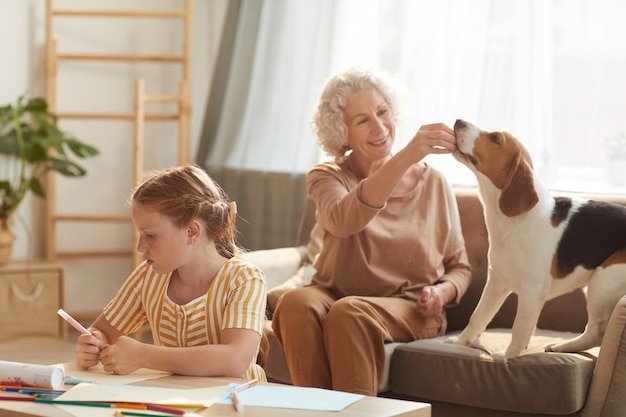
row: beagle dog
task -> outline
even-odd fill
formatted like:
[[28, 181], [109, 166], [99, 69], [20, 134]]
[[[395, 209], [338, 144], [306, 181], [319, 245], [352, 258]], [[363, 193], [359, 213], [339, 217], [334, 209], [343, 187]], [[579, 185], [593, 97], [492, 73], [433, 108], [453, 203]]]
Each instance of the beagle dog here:
[[610, 316], [617, 302], [626, 292], [626, 206], [578, 198], [552, 197], [534, 173], [529, 152], [510, 132], [496, 130], [486, 131], [462, 120], [457, 120], [454, 126], [458, 149], [454, 153], [454, 157], [469, 168], [477, 177], [479, 196], [483, 206], [489, 241], [487, 281], [479, 302], [466, 327], [458, 337], [452, 338], [447, 342], [469, 345], [481, 334], [511, 292], [518, 295], [518, 306], [512, 330], [512, 339], [505, 351], [495, 354], [507, 360], [518, 356], [527, 347], [545, 302], [580, 287], [587, 287], [587, 303], [588, 321], [584, 332], [575, 338], [546, 346], [546, 351], [565, 352], [582, 351], [600, 344]]

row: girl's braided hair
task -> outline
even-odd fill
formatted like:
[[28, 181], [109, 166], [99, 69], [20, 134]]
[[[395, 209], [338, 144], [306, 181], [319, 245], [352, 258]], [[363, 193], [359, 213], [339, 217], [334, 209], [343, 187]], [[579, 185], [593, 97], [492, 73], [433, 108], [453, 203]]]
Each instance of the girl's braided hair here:
[[235, 242], [235, 230], [236, 207], [235, 203], [230, 201], [228, 197], [222, 189], [203, 169], [196, 165], [187, 165], [156, 171], [136, 188], [132, 194], [131, 202], [140, 204], [167, 217], [178, 227], [184, 227], [196, 218], [204, 227], [209, 237], [213, 240], [220, 255], [230, 259], [239, 251]]

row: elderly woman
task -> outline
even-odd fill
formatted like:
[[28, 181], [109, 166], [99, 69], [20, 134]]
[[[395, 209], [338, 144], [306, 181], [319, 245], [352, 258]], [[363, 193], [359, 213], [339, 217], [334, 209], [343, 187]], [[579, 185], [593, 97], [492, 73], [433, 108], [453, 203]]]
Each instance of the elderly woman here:
[[442, 335], [446, 328], [445, 307], [457, 304], [469, 285], [470, 273], [455, 197], [443, 175], [421, 160], [428, 154], [449, 154], [456, 148], [454, 133], [449, 127], [441, 123], [422, 126], [405, 147], [396, 153], [392, 153], [398, 114], [396, 91], [385, 75], [374, 71], [352, 68], [331, 78], [326, 84], [313, 119], [314, 129], [322, 148], [333, 157], [335, 161], [318, 164], [307, 174], [307, 193], [316, 205], [316, 217], [324, 232], [322, 249], [314, 266], [317, 272], [308, 286], [287, 292], [280, 299], [273, 318], [273, 328], [285, 352], [294, 385], [318, 387], [376, 396], [385, 360], [384, 346], [385, 342], [403, 342]]

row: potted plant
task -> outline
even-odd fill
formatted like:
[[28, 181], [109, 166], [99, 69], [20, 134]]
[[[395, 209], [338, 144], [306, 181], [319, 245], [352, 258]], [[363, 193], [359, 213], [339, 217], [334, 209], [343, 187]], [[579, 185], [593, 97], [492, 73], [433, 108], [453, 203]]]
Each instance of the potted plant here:
[[605, 139], [606, 151], [606, 161], [605, 174], [607, 183], [612, 187], [622, 187], [626, 186], [626, 132], [621, 132]]
[[98, 155], [97, 149], [58, 129], [56, 115], [49, 112], [46, 100], [42, 98], [29, 98], [21, 95], [15, 105], [0, 106], [0, 265], [6, 263], [10, 257], [12, 245], [15, 237], [9, 228], [13, 215], [29, 191], [43, 198], [45, 193], [42, 183], [48, 171], [53, 171], [68, 177], [80, 177], [86, 175], [86, 170], [70, 158], [71, 154], [80, 158]]

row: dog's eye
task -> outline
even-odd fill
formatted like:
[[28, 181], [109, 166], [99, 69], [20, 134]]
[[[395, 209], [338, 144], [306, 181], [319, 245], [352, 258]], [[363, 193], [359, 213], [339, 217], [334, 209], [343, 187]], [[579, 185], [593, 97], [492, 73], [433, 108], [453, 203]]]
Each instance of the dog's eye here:
[[489, 135], [489, 139], [495, 144], [499, 145], [500, 143], [500, 139], [498, 134], [497, 133], [493, 133]]

